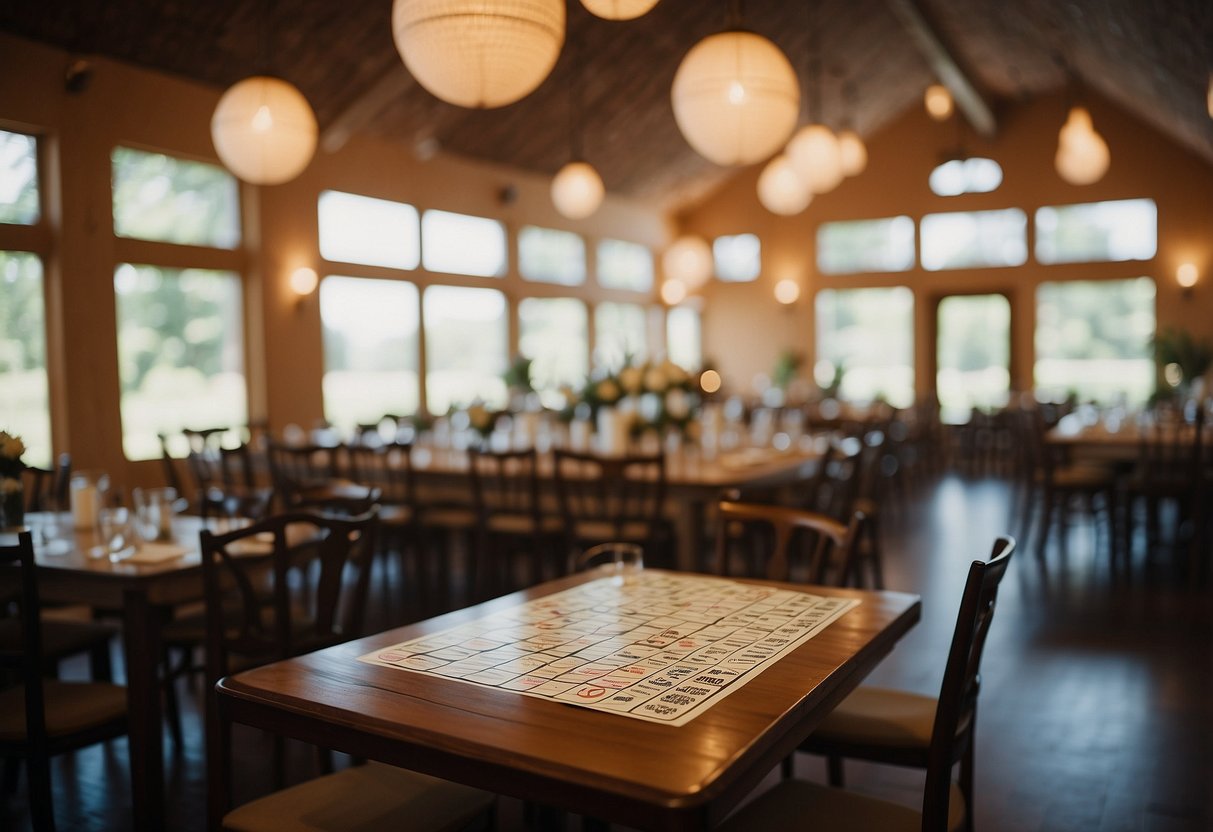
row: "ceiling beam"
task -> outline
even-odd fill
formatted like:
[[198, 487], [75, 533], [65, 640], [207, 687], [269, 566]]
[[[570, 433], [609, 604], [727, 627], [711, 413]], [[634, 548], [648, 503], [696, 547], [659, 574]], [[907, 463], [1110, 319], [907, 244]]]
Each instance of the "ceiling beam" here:
[[393, 66], [345, 107], [321, 133], [320, 144], [324, 151], [331, 154], [340, 150], [353, 134], [367, 127], [387, 106], [407, 93], [417, 84], [414, 78], [399, 62], [394, 62]]
[[997, 123], [992, 109], [975, 82], [962, 68], [925, 15], [917, 0], [885, 0], [888, 6], [905, 28], [941, 83], [949, 89], [957, 105], [977, 133], [991, 139], [997, 132]]

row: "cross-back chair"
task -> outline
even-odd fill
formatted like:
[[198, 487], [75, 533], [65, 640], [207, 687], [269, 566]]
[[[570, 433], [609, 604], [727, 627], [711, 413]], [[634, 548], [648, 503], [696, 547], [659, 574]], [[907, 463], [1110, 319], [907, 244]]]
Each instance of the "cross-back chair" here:
[[343, 450], [336, 446], [306, 445], [290, 445], [271, 441], [267, 448], [267, 457], [277, 505], [281, 509], [288, 509], [304, 499], [309, 492], [313, 494], [341, 478], [341, 457]]
[[[723, 828], [732, 832], [767, 829], [846, 830], [877, 829], [940, 832], [973, 828], [973, 759], [977, 701], [980, 688], [980, 664], [995, 609], [997, 593], [1016, 543], [1011, 538], [999, 537], [988, 561], [975, 561], [970, 565], [938, 698], [895, 691], [860, 687], [838, 706], [800, 748], [805, 751], [927, 769], [921, 812], [833, 787], [829, 788], [789, 778], [736, 814]], [[841, 764], [830, 766], [831, 786], [841, 786]], [[953, 782], [952, 771], [959, 762], [959, 781]], [[785, 775], [790, 774], [790, 765], [785, 764]]]
[[71, 456], [67, 453], [61, 453], [57, 458], [53, 468], [26, 467], [22, 473], [25, 498], [25, 510], [29, 512], [56, 511], [64, 511], [68, 509], [69, 491], [72, 467]]
[[0, 754], [8, 764], [24, 762], [28, 773], [30, 815], [36, 832], [49, 832], [55, 828], [51, 786], [50, 757], [123, 735], [127, 730], [126, 690], [121, 687], [101, 682], [65, 682], [43, 678], [44, 644], [32, 538], [29, 532], [20, 532], [16, 545], [0, 545], [0, 582], [14, 594], [9, 602], [18, 606], [19, 642], [17, 649], [0, 648], [0, 666], [12, 682], [0, 691]]

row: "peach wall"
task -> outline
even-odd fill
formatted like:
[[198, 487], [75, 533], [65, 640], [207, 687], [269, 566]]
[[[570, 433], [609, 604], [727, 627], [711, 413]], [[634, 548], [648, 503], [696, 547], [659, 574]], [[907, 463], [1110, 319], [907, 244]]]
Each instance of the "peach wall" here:
[[[110, 188], [110, 152], [118, 143], [216, 163], [209, 135], [209, 119], [222, 90], [104, 59], [92, 58], [93, 76], [85, 92], [69, 95], [62, 84], [69, 57], [59, 50], [0, 33], [0, 128], [23, 130], [41, 136], [45, 219], [33, 228], [0, 225], [0, 249], [34, 250], [44, 256], [54, 449], [72, 453], [76, 467], [106, 468], [126, 488], [159, 480], [159, 463], [128, 463], [122, 455], [113, 271], [118, 262], [146, 262], [233, 269], [244, 275], [246, 347], [250, 418], [267, 418], [275, 428], [291, 422], [308, 426], [323, 415], [321, 392], [322, 359], [318, 303], [313, 295], [300, 304], [288, 291], [286, 277], [299, 264], [328, 272], [318, 253], [316, 203], [321, 190], [334, 189], [501, 219], [511, 232], [525, 223], [579, 231], [589, 240], [613, 236], [659, 249], [668, 239], [667, 217], [648, 205], [611, 195], [594, 218], [574, 223], [559, 217], [549, 203], [547, 177], [439, 154], [427, 162], [416, 159], [410, 147], [358, 136], [336, 154], [319, 153], [306, 173], [290, 184], [268, 188], [242, 187], [245, 234], [242, 250], [224, 252], [119, 239], [113, 236]], [[546, 287], [523, 283], [513, 263], [503, 279], [462, 278], [411, 271], [406, 277], [421, 286], [436, 282], [494, 286], [514, 299], [524, 294], [577, 295], [591, 302], [604, 299], [650, 300], [649, 296], [586, 288]], [[332, 271], [401, 278], [400, 272], [343, 266]], [[499, 197], [504, 186], [512, 185], [518, 197], [507, 206]]]
[[[1004, 184], [992, 193], [937, 198], [927, 187], [928, 175], [946, 150], [955, 146], [956, 127], [934, 123], [916, 106], [867, 141], [870, 162], [864, 174], [817, 198], [801, 216], [777, 218], [761, 207], [754, 192], [760, 168], [744, 171], [679, 220], [681, 229], [708, 237], [746, 232], [758, 233], [763, 243], [763, 270], [756, 284], [727, 284], [711, 281], [705, 289], [704, 355], [715, 359], [731, 388], [745, 391], [756, 373], [769, 373], [781, 351], [792, 347], [812, 357], [814, 341], [813, 298], [819, 288], [908, 285], [915, 293], [915, 378], [920, 393], [933, 388], [934, 304], [948, 293], [1006, 292], [1013, 302], [1012, 384], [1022, 390], [1031, 386], [1035, 286], [1042, 281], [1072, 278], [1110, 278], [1150, 276], [1156, 279], [1158, 326], [1174, 325], [1213, 336], [1213, 166], [1102, 99], [1088, 100], [1095, 126], [1108, 142], [1113, 160], [1108, 174], [1094, 186], [1078, 187], [1065, 184], [1053, 170], [1057, 131], [1065, 118], [1065, 103], [1057, 96], [1008, 106], [1000, 114], [998, 138], [987, 142], [968, 134], [965, 143], [970, 153], [996, 159], [1004, 169]], [[824, 221], [908, 215], [917, 221], [927, 213], [1019, 207], [1031, 217], [1038, 206], [1150, 196], [1158, 203], [1158, 253], [1151, 261], [1044, 266], [1031, 259], [1022, 267], [929, 272], [917, 267], [901, 274], [819, 275], [815, 267], [815, 228]], [[776, 281], [789, 277], [801, 282], [801, 298], [792, 308], [780, 307], [771, 294]], [[1185, 298], [1173, 279], [1177, 265], [1194, 261], [1202, 272], [1202, 282]]]

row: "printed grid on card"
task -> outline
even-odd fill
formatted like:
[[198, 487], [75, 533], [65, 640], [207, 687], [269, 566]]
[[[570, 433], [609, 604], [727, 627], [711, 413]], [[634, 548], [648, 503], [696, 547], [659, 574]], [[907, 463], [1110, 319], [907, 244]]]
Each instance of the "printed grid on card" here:
[[605, 577], [450, 629], [384, 648], [358, 658], [362, 662], [442, 677], [672, 725], [684, 725], [858, 604], [859, 600], [810, 594], [708, 577], [641, 572], [625, 580]]

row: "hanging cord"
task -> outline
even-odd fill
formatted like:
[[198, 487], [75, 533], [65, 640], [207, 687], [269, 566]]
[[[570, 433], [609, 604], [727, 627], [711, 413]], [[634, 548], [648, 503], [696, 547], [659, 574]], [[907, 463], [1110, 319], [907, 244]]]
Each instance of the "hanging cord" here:
[[271, 40], [275, 13], [275, 0], [265, 0], [256, 21], [257, 43], [256, 61], [257, 61], [257, 74], [269, 76], [274, 74], [272, 64], [273, 52]]
[[739, 30], [743, 28], [743, 17], [742, 4], [741, 0], [727, 0], [725, 26], [726, 30]]
[[567, 39], [569, 58], [571, 64], [568, 113], [569, 121], [570, 161], [584, 161], [581, 125], [581, 117], [583, 106], [578, 44], [573, 37]]

